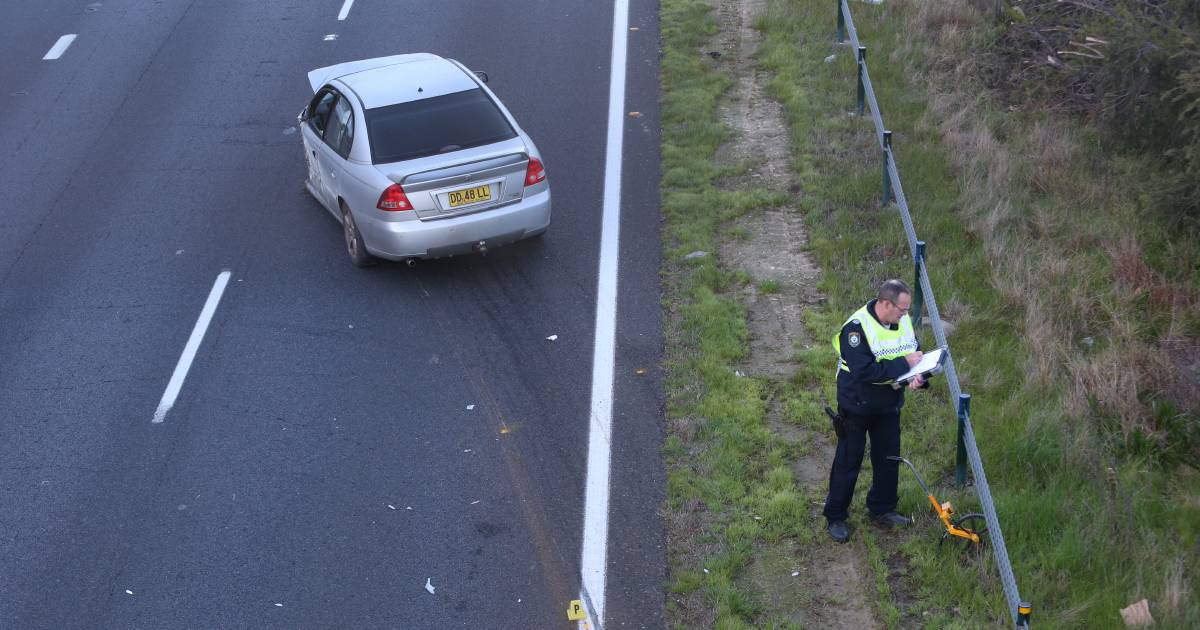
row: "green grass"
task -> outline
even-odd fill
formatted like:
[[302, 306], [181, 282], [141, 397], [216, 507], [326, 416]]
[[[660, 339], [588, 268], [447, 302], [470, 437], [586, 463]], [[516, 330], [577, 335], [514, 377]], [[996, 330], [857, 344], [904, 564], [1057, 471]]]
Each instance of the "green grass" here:
[[875, 606], [881, 620], [890, 628], [900, 627], [901, 614], [898, 608], [892, 601], [892, 590], [888, 580], [888, 569], [884, 558], [885, 552], [881, 549], [878, 538], [865, 528], [859, 528], [860, 534], [864, 540], [867, 551], [868, 564], [874, 576]]
[[[973, 192], [938, 126], [929, 122], [929, 97], [912, 73], [930, 71], [933, 44], [915, 37], [907, 2], [880, 5], [851, 4], [860, 36], [871, 51], [872, 77], [887, 126], [894, 131], [897, 160], [919, 235], [927, 241], [931, 278], [940, 304], [956, 326], [952, 341], [964, 389], [972, 394], [975, 429], [1022, 595], [1036, 603], [1035, 620], [1051, 627], [1120, 627], [1118, 609], [1146, 596], [1161, 626], [1200, 626], [1200, 605], [1196, 596], [1200, 517], [1195, 468], [1185, 464], [1195, 419], [1171, 407], [1155, 408], [1170, 435], [1123, 439], [1121, 421], [1099, 401], [1081, 417], [1074, 416], [1064, 393], [1072, 386], [1056, 368], [1044, 379], [1031, 376], [1040, 348], [1029, 343], [1037, 318], [1023, 317], [1032, 299], [1044, 302], [1050, 323], [1081, 318], [1080, 330], [1102, 331], [1115, 325], [1110, 312], [1072, 296], [1104, 295], [1126, 319], [1142, 323], [1131, 335], [1153, 339], [1174, 322], [1187, 333], [1195, 321], [1155, 309], [1149, 294], [1122, 296], [1105, 243], [1118, 242], [1121, 231], [1136, 231], [1152, 270], [1195, 286], [1195, 261], [1168, 260], [1162, 250], [1194, 255], [1196, 243], [1163, 229], [1151, 209], [1139, 209], [1135, 194], [1096, 206], [1094, 193], [1047, 195], [1028, 184], [1034, 174], [1017, 169], [1020, 197], [1033, 211], [1004, 218], [1022, 230], [1021, 255], [1036, 275], [1029, 289], [1004, 261], [988, 253], [994, 237], [979, 230], [979, 218], [964, 211]], [[869, 121], [847, 114], [854, 110], [854, 63], [848, 47], [833, 45], [834, 12], [823, 3], [772, 0], [759, 25], [768, 38], [759, 53], [762, 66], [776, 74], [770, 89], [784, 105], [790, 122], [794, 169], [800, 179], [812, 253], [824, 271], [820, 286], [827, 304], [804, 317], [815, 338], [823, 339], [887, 277], [912, 277], [911, 261], [896, 210], [879, 208], [880, 166]], [[929, 614], [920, 623], [942, 627], [974, 627], [1008, 619], [994, 565], [959, 562], [937, 548], [933, 522], [925, 520], [899, 550], [911, 564], [916, 609]], [[952, 409], [943, 385], [928, 396], [910, 396], [905, 412], [904, 448], [943, 500], [952, 499], [960, 513], [978, 510], [976, 498], [945, 483], [952, 477], [954, 433]], [[815, 377], [830, 362], [823, 349], [799, 356], [803, 366], [790, 385], [788, 408], [799, 423], [815, 423], [821, 397], [831, 395], [831, 385]], [[1019, 147], [1038, 120], [986, 109], [985, 114]], [[1118, 190], [1136, 191], [1146, 165], [1099, 164]], [[891, 612], [874, 538], [868, 540], [884, 622], [897, 626], [902, 611]], [[901, 507], [924, 511], [923, 499], [914, 478], [902, 474]], [[1090, 180], [1095, 163], [1083, 163], [1061, 175], [1068, 183]], [[1056, 258], [1069, 261], [1067, 271], [1056, 277]]]
[[762, 191], [731, 191], [718, 188], [715, 183], [738, 173], [740, 168], [717, 166], [712, 157], [730, 133], [718, 120], [717, 107], [732, 81], [725, 67], [700, 52], [719, 30], [707, 3], [695, 0], [664, 0], [662, 4], [662, 144], [663, 174], [661, 188], [666, 225], [664, 275], [668, 316], [668, 437], [663, 450], [668, 466], [667, 518], [671, 528], [668, 618], [678, 628], [706, 619], [719, 628], [739, 628], [757, 624], [783, 628], [790, 625], [764, 608], [761, 596], [746, 577], [745, 569], [756, 555], [784, 548], [789, 540], [813, 536], [803, 497], [798, 493], [789, 465], [800, 452], [770, 431], [764, 422], [770, 383], [738, 375], [734, 367], [747, 356], [748, 338], [745, 308], [730, 292], [750, 281], [744, 273], [722, 269], [713, 256], [685, 259], [691, 251], [717, 251], [719, 229], [724, 223], [754, 209], [782, 204], [787, 198]]
[[[996, 149], [971, 153], [952, 141], [954, 107], [933, 113], [927, 84], [914, 77], [938, 75], [941, 51], [962, 45], [963, 38], [935, 46], [919, 13], [961, 3], [915, 5], [899, 0], [880, 6], [852, 4], [860, 35], [871, 50], [872, 74], [919, 234], [927, 241], [931, 278], [944, 314], [956, 327], [951, 340], [964, 389], [972, 394], [974, 425], [1021, 593], [1035, 604], [1035, 623], [1052, 627], [1120, 627], [1119, 608], [1147, 597], [1160, 627], [1200, 627], [1196, 566], [1200, 566], [1200, 475], [1195, 470], [1196, 418], [1163, 395], [1162, 381], [1141, 379], [1115, 397], [1088, 380], [1087, 366], [1123, 358], [1152, 373], [1154, 344], [1169, 333], [1194, 340], [1200, 333], [1196, 310], [1164, 308], [1164, 296], [1193, 305], [1200, 260], [1198, 238], [1149, 208], [1137, 192], [1143, 181], [1153, 181], [1154, 166], [1136, 157], [1107, 158], [1090, 132], [1034, 112], [1012, 114], [979, 98], [966, 118], [992, 134]], [[662, 0], [664, 282], [668, 315], [668, 497], [669, 551], [668, 620], [677, 627], [789, 627], [789, 616], [746, 569], [820, 538], [805, 504], [816, 499], [797, 490], [789, 465], [805, 448], [774, 435], [764, 421], [769, 404], [780, 404], [785, 421], [816, 431], [828, 430], [821, 408], [833, 395], [828, 337], [884, 278], [912, 276], [911, 262], [896, 210], [879, 208], [880, 164], [869, 122], [854, 115], [854, 61], [848, 48], [833, 45], [834, 12], [823, 3], [771, 0], [758, 26], [766, 36], [758, 62], [774, 75], [769, 89], [784, 106], [812, 254], [822, 269], [823, 306], [805, 311], [803, 321], [818, 343], [797, 352], [797, 372], [784, 383], [741, 377], [734, 371], [747, 353], [746, 312], [733, 293], [750, 281], [744, 273], [720, 268], [713, 256], [684, 259], [692, 251], [718, 251], [721, 227], [747, 211], [787, 201], [769, 194], [722, 190], [713, 183], [736, 177], [741, 167], [718, 166], [712, 156], [729, 135], [716, 110], [732, 81], [727, 66], [702, 54], [718, 32], [710, 6], [698, 0]], [[973, 562], [937, 545], [939, 532], [914, 478], [901, 476], [901, 508], [919, 514], [918, 526], [898, 540], [860, 528], [877, 618], [891, 626], [971, 628], [1008, 622], [1008, 611], [991, 556]], [[943, 383], [926, 395], [910, 396], [904, 415], [904, 449], [942, 500], [951, 500], [960, 513], [979, 510], [973, 490], [953, 488], [954, 417]], [[1058, 141], [1079, 148], [1048, 170], [1046, 156]], [[1014, 156], [1004, 181], [988, 180], [1004, 164], [989, 154]], [[889, 564], [903, 564], [903, 575], [892, 577]], [[989, 212], [1000, 199], [1012, 209]]]
[[766, 280], [758, 284], [758, 291], [765, 294], [778, 294], [781, 290], [781, 286], [778, 280]]

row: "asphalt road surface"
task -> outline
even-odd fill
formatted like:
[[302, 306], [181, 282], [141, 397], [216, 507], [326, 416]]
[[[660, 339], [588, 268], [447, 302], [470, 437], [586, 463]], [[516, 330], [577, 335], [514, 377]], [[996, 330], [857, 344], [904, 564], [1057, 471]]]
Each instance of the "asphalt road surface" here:
[[[8, 3], [0, 24], [0, 471], [0, 628], [572, 628], [566, 608], [579, 594], [614, 14], [612, 1], [186, 0], [48, 0]], [[554, 223], [546, 237], [473, 257], [356, 270], [344, 252], [339, 226], [302, 188], [306, 171], [295, 117], [310, 95], [306, 71], [342, 61], [417, 51], [435, 52], [480, 70], [543, 151], [554, 194]], [[661, 442], [656, 2], [631, 2], [625, 104], [623, 166], [604, 628], [661, 628], [664, 575]], [[221, 270], [232, 272], [174, 405], [160, 424], [151, 420]], [[66, 34], [77, 35], [56, 59], [42, 59]]]

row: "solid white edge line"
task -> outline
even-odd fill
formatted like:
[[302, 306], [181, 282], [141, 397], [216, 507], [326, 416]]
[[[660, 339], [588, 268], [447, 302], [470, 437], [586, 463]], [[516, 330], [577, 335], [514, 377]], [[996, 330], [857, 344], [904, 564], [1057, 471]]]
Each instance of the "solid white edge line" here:
[[579, 627], [602, 630], [604, 617], [609, 498], [615, 344], [623, 141], [629, 0], [615, 0], [614, 9], [604, 193], [598, 279], [590, 418], [581, 567], [581, 595], [587, 615]]
[[51, 60], [58, 59], [68, 48], [77, 36], [77, 34], [68, 34], [60, 37], [42, 59], [45, 60]]
[[341, 21], [345, 20], [353, 4], [354, 0], [345, 0], [345, 1], [338, 15], [337, 19]]
[[166, 415], [173, 406], [194, 359], [197, 351], [222, 296], [231, 274], [230, 270], [223, 270], [217, 277], [199, 316], [178, 363], [164, 393], [153, 418], [152, 423], [162, 423]]

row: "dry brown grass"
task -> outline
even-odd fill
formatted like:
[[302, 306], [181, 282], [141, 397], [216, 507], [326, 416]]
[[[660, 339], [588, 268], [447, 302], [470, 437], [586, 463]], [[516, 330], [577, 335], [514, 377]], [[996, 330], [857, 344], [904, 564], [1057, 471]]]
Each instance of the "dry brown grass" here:
[[1061, 347], [1055, 340], [1057, 332], [1052, 320], [1048, 315], [1046, 301], [1037, 293], [1027, 293], [1024, 298], [1025, 302], [1025, 335], [1031, 349], [1026, 361], [1026, 372], [1029, 379], [1039, 387], [1052, 386], [1057, 368], [1061, 363]]
[[1169, 569], [1165, 579], [1164, 590], [1162, 597], [1162, 605], [1168, 617], [1180, 617], [1184, 610], [1184, 605], [1190, 600], [1190, 591], [1189, 584], [1185, 574], [1186, 565], [1183, 557], [1177, 557]]
[[1069, 181], [1068, 170], [1071, 166], [1070, 161], [1078, 152], [1074, 139], [1064, 132], [1063, 126], [1048, 120], [1036, 122], [1030, 134], [1030, 139], [1032, 146], [1031, 157], [1033, 164], [1033, 173], [1032, 182], [1042, 193], [1053, 193], [1062, 191], [1065, 183]]
[[[666, 529], [671, 536], [678, 540], [698, 541], [703, 538], [705, 529], [711, 525], [714, 518], [704, 507], [702, 502], [694, 500], [676, 508], [664, 507], [661, 511]], [[674, 618], [687, 627], [713, 627], [717, 610], [707, 602], [705, 588], [685, 593], [667, 591], [667, 598], [675, 607]], [[716, 553], [718, 546], [711, 544], [693, 544], [686, 546], [675, 546], [671, 560], [674, 566], [672, 572], [679, 570], [695, 570], [703, 565], [703, 561]]]
[[[1180, 322], [1197, 301], [1192, 287], [1165, 279], [1147, 263], [1144, 248], [1130, 222], [1132, 201], [1109, 174], [1088, 172], [1097, 166], [1069, 126], [1052, 117], [1036, 121], [1029, 130], [1001, 141], [985, 122], [986, 95], [972, 88], [977, 69], [964, 51], [970, 28], [980, 23], [980, 13], [965, 0], [940, 2], [912, 2], [910, 27], [924, 31], [941, 44], [941, 57], [930, 64], [940, 70], [925, 83], [932, 94], [927, 124], [937, 126], [953, 151], [953, 163], [961, 175], [963, 211], [970, 227], [991, 259], [993, 286], [1011, 303], [1022, 306], [1022, 323], [1028, 347], [1026, 387], [1063, 390], [1062, 410], [1075, 419], [1097, 414], [1118, 419], [1126, 437], [1137, 430], [1155, 439], [1164, 437], [1146, 401], [1154, 396], [1167, 396], [1184, 409], [1196, 410], [1199, 383], [1164, 357], [1177, 345], [1193, 346], [1195, 340], [1185, 340]], [[1158, 339], [1147, 341], [1140, 324], [1146, 307], [1170, 313], [1172, 325]], [[1106, 253], [1110, 269], [1097, 269], [1094, 255]], [[1014, 257], [1014, 244], [1024, 253]]]
[[[1170, 378], [1166, 385], [1165, 392], [1170, 400], [1182, 401], [1181, 406], [1185, 409], [1200, 409], [1200, 388], [1196, 387], [1195, 377], [1200, 374], [1200, 340], [1184, 338], [1169, 338], [1162, 343], [1163, 352], [1170, 365]], [[1196, 308], [1193, 303], [1185, 308]], [[1173, 320], [1177, 315], [1173, 312]]]

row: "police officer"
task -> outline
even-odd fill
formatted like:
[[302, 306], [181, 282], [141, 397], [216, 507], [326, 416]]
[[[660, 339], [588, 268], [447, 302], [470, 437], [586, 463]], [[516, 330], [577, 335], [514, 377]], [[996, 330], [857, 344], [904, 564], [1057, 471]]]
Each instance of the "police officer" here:
[[[911, 290], [902, 280], [892, 279], [882, 283], [876, 299], [870, 301], [849, 317], [832, 341], [839, 358], [837, 377], [837, 401], [844, 428], [839, 437], [830, 475], [829, 493], [823, 511], [831, 537], [840, 544], [849, 541], [848, 511], [864, 456], [866, 437], [870, 435], [873, 481], [866, 500], [868, 511], [875, 522], [891, 526], [909, 526], [913, 520], [896, 512], [899, 462], [886, 458], [900, 454], [900, 410], [904, 401], [904, 389], [894, 387], [894, 381], [919, 362], [922, 357], [908, 313], [911, 303]], [[919, 376], [908, 385], [911, 389], [925, 388], [926, 384]]]

